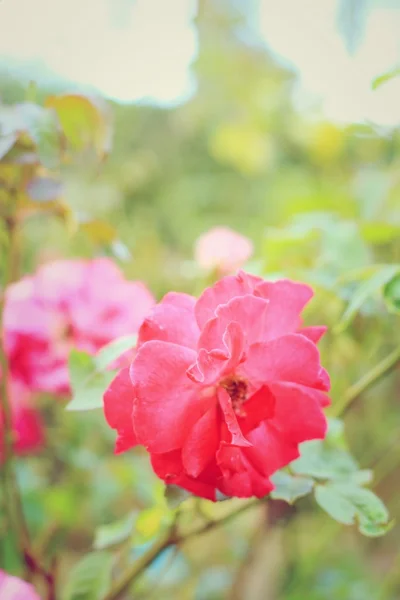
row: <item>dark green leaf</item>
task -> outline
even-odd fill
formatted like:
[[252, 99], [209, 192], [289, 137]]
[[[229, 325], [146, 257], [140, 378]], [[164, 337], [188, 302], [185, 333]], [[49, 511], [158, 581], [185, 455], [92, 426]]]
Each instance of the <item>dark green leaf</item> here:
[[312, 491], [315, 482], [309, 478], [293, 476], [283, 471], [277, 471], [271, 478], [272, 483], [275, 485], [275, 489], [270, 494], [271, 498], [288, 502], [289, 504], [293, 504], [297, 499], [306, 495]]
[[104, 552], [95, 552], [87, 555], [78, 563], [73, 567], [69, 575], [63, 595], [63, 600], [102, 600], [110, 588], [113, 559], [111, 554]]

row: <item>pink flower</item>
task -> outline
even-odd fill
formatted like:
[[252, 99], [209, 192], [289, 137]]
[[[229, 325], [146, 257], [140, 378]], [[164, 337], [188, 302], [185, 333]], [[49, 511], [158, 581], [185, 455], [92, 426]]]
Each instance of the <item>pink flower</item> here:
[[39, 596], [32, 585], [23, 580], [11, 575], [0, 569], [0, 598], [3, 600], [40, 600]]
[[[44, 443], [44, 431], [42, 421], [39, 412], [34, 407], [32, 403], [29, 391], [20, 384], [16, 382], [12, 382], [10, 386], [10, 395], [11, 413], [13, 437], [13, 449], [15, 453], [21, 455], [30, 454], [40, 449]], [[0, 407], [0, 463], [3, 454], [4, 434], [4, 416]]]
[[220, 276], [232, 273], [244, 265], [253, 253], [253, 244], [249, 239], [226, 227], [215, 227], [200, 236], [197, 241], [195, 247], [195, 259], [198, 265], [203, 269], [207, 271], [216, 271]]
[[154, 305], [154, 298], [142, 283], [125, 280], [117, 266], [110, 259], [97, 259], [92, 261], [60, 260], [40, 267], [35, 275], [26, 277], [7, 289], [4, 322], [6, 345], [13, 376], [23, 382], [32, 390], [64, 394], [69, 392], [67, 361], [69, 351], [73, 347], [93, 353], [112, 340], [124, 334], [136, 333], [149, 309]]
[[138, 350], [130, 369], [124, 369], [114, 380], [104, 397], [105, 416], [110, 426], [118, 431], [116, 452], [122, 452], [138, 444], [145, 446], [150, 453], [153, 469], [166, 483], [178, 485], [200, 496], [215, 500], [217, 490], [228, 496], [261, 497], [272, 491], [271, 475], [299, 456], [299, 444], [307, 440], [325, 438], [326, 421], [322, 408], [330, 402], [325, 393], [330, 387], [328, 374], [321, 366], [316, 343], [325, 331], [324, 327], [302, 328], [300, 313], [313, 294], [309, 286], [287, 280], [272, 282], [241, 272], [236, 276], [225, 277], [206, 290], [198, 300], [185, 294], [169, 293], [153, 309], [140, 328]]

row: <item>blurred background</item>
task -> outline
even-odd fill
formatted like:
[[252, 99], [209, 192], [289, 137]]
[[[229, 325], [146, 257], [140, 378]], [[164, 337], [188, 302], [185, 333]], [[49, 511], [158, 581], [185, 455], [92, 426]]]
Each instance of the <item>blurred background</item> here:
[[[386, 265], [400, 261], [400, 80], [400, 2], [396, 0], [197, 0], [85, 0], [1, 0], [0, 5], [0, 95], [5, 105], [32, 99], [40, 104], [49, 93], [77, 92], [106, 98], [114, 128], [111, 150], [100, 168], [87, 153], [61, 167], [62, 199], [70, 212], [98, 225], [82, 228], [64, 226], [69, 217], [42, 214], [25, 222], [23, 247], [24, 271], [32, 271], [41, 262], [60, 257], [113, 255], [128, 277], [143, 280], [158, 298], [171, 289], [198, 294], [210, 278], [194, 260], [195, 239], [213, 226], [228, 226], [251, 239], [256, 249], [246, 269], [266, 277], [286, 276], [312, 283], [317, 293], [308, 314], [310, 324], [326, 324], [331, 328], [321, 345], [324, 364], [333, 377], [333, 414], [345, 415], [346, 437], [361, 466], [375, 469], [375, 487], [394, 517], [400, 518], [400, 381], [398, 369], [350, 406], [344, 406], [345, 391], [399, 343], [400, 280], [388, 288], [380, 274]], [[274, 514], [255, 511], [161, 559], [138, 585], [137, 598], [147, 598], [155, 579], [161, 579], [153, 597], [204, 600], [395, 600], [400, 598], [399, 525], [383, 538], [372, 541], [332, 521], [309, 500], [303, 500], [292, 511], [278, 506]], [[26, 509], [33, 527], [45, 535], [54, 520], [66, 529], [54, 543], [68, 549], [71, 562], [92, 545], [94, 529], [114, 526], [114, 536], [131, 525], [132, 511], [151, 505], [160, 490], [142, 453], [132, 453], [116, 458], [112, 456], [113, 433], [106, 429], [101, 415], [49, 411], [49, 431], [65, 433], [47, 453], [58, 461], [57, 469], [44, 457], [29, 459], [22, 476], [26, 492]], [[149, 517], [150, 532], [157, 530], [157, 513]], [[43, 490], [47, 476], [55, 485]]]

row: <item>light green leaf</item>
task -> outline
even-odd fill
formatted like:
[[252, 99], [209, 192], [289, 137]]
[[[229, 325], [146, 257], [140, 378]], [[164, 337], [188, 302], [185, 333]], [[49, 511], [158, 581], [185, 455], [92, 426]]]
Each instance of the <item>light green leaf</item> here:
[[291, 463], [291, 469], [294, 473], [324, 480], [335, 480], [347, 478], [358, 471], [358, 465], [351, 455], [344, 448], [333, 447], [319, 440], [315, 440], [300, 444], [300, 450], [301, 454], [300, 458]]
[[137, 342], [137, 334], [121, 336], [106, 345], [98, 351], [95, 357], [95, 363], [98, 370], [104, 370], [109, 366], [117, 359], [125, 353], [135, 347]]
[[308, 494], [313, 490], [314, 482], [312, 479], [303, 477], [297, 477], [289, 474], [283, 471], [277, 471], [271, 478], [272, 483], [276, 486], [270, 495], [272, 499], [283, 500], [291, 504], [292, 504], [299, 498]]
[[66, 405], [66, 410], [75, 411], [91, 410], [103, 407], [103, 395], [106, 390], [116, 375], [116, 371], [99, 371], [95, 359], [86, 353], [72, 349], [69, 359], [69, 371], [73, 395], [72, 400]]
[[399, 272], [399, 265], [385, 265], [367, 280], [358, 287], [346, 309], [339, 324], [336, 328], [336, 333], [339, 333], [345, 329], [350, 323], [358, 311], [365, 301], [378, 291]]
[[96, 530], [93, 545], [96, 550], [101, 550], [120, 543], [128, 539], [131, 535], [136, 516], [136, 512], [132, 512], [121, 519], [112, 523], [98, 527]]
[[389, 82], [389, 81], [398, 76], [400, 76], [400, 67], [395, 67], [387, 72], [375, 78], [372, 82], [372, 89], [375, 90], [379, 87], [385, 83]]
[[320, 507], [334, 519], [340, 523], [350, 525], [354, 523], [356, 512], [352, 503], [341, 495], [333, 486], [328, 486], [318, 485], [315, 489], [315, 498]]
[[73, 150], [80, 151], [92, 146], [101, 158], [109, 152], [112, 134], [111, 119], [110, 113], [107, 105], [101, 100], [78, 94], [63, 94], [65, 95], [49, 96], [46, 100], [46, 106], [53, 109], [57, 115], [66, 139]]
[[391, 279], [385, 286], [383, 291], [384, 299], [389, 309], [394, 312], [400, 312], [400, 265], [398, 268], [399, 272], [396, 276]]
[[360, 532], [367, 536], [376, 537], [384, 534], [390, 529], [389, 516], [388, 512], [383, 502], [370, 490], [361, 487], [353, 483], [334, 483], [325, 485], [317, 485], [315, 491], [315, 497], [317, 502], [328, 514], [341, 523], [350, 525], [357, 521]]
[[109, 590], [111, 582], [111, 574], [113, 562], [113, 558], [111, 554], [104, 552], [95, 552], [87, 555], [74, 566], [69, 575], [63, 595], [63, 600], [102, 600]]

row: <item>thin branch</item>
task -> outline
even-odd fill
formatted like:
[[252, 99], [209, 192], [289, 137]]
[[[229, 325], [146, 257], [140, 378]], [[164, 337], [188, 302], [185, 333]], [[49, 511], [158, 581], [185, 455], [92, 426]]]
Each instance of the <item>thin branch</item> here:
[[334, 416], [343, 415], [350, 406], [354, 400], [355, 400], [368, 389], [377, 383], [382, 378], [394, 369], [400, 360], [400, 346], [395, 349], [358, 381], [351, 386], [343, 396], [341, 401], [337, 402], [334, 408]]
[[161, 553], [169, 547], [181, 545], [190, 539], [206, 533], [218, 527], [227, 523], [246, 511], [258, 505], [261, 501], [257, 499], [248, 502], [219, 520], [212, 520], [194, 529], [186, 534], [177, 534], [175, 522], [166, 533], [162, 536], [133, 564], [123, 573], [120, 579], [116, 581], [113, 587], [103, 600], [120, 600], [123, 595], [135, 580], [141, 575], [144, 570], [154, 562]]

